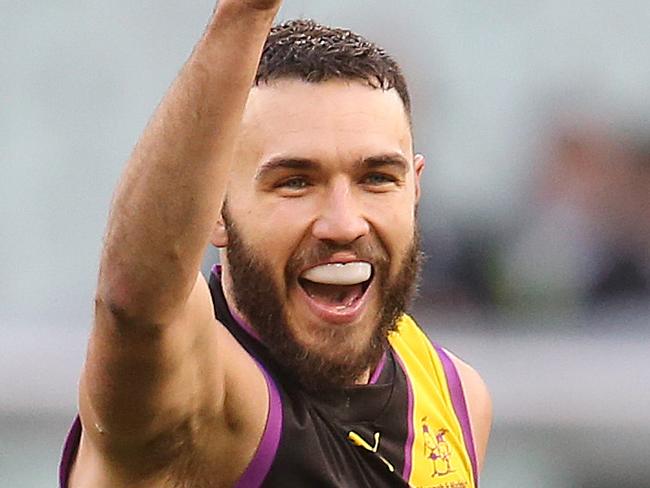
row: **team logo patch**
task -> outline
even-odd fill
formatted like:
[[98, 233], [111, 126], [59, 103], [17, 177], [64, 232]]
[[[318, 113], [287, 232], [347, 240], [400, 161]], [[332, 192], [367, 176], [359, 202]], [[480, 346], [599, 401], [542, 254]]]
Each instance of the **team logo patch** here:
[[443, 428], [433, 432], [427, 423], [427, 417], [422, 418], [422, 426], [424, 441], [425, 457], [431, 461], [432, 467], [432, 477], [436, 478], [445, 476], [454, 472], [453, 465], [453, 452], [450, 445], [447, 441], [445, 437], [449, 430]]

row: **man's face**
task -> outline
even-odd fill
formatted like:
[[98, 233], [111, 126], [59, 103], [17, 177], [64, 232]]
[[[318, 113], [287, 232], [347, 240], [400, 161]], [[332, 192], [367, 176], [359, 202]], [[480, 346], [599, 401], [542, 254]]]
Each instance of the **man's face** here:
[[227, 249], [224, 264], [224, 287], [227, 298], [258, 331], [277, 359], [296, 370], [302, 382], [355, 383], [382, 354], [386, 334], [403, 308], [414, 285], [419, 257], [416, 234], [415, 213], [423, 160], [413, 155], [410, 126], [401, 101], [395, 90], [383, 91], [360, 83], [337, 80], [314, 85], [292, 80], [283, 80], [251, 90], [235, 154], [224, 215], [228, 229], [214, 243]]

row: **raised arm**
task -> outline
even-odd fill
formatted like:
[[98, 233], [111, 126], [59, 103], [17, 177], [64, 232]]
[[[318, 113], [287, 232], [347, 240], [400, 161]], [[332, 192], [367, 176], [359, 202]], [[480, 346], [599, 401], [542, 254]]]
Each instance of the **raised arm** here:
[[[176, 477], [192, 459], [201, 458], [208, 452], [224, 454], [222, 464], [205, 461], [223, 482], [236, 476], [241, 468], [236, 461], [252, 455], [264, 425], [267, 402], [265, 381], [255, 365], [214, 318], [209, 291], [199, 272], [201, 259], [218, 216], [227, 183], [238, 127], [266, 37], [281, 0], [220, 0], [207, 29], [146, 128], [125, 169], [113, 201], [100, 268], [93, 329], [80, 387], [80, 411], [84, 432], [71, 486], [133, 486]], [[258, 394], [259, 402], [247, 402], [243, 393]]]
[[231, 157], [243, 109], [254, 77], [262, 46], [276, 9], [260, 10], [247, 7], [254, 2], [239, 1], [221, 1], [204, 35], [154, 115], [136, 147], [117, 189], [111, 213], [100, 272], [98, 294], [99, 306], [110, 308], [112, 313], [140, 316], [157, 323], [168, 323], [178, 316], [193, 288], [202, 257], [221, 205], [231, 164]]

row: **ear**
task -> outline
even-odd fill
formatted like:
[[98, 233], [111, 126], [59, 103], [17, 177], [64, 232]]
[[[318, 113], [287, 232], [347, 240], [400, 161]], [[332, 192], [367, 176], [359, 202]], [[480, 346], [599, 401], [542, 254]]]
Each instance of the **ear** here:
[[425, 164], [425, 157], [421, 154], [416, 154], [414, 158], [415, 183], [415, 192], [416, 204], [418, 203], [420, 198], [421, 192], [421, 177], [424, 170]]
[[217, 222], [212, 232], [210, 240], [213, 245], [218, 248], [223, 248], [227, 246], [228, 242], [228, 235], [224, 221], [222, 215]]

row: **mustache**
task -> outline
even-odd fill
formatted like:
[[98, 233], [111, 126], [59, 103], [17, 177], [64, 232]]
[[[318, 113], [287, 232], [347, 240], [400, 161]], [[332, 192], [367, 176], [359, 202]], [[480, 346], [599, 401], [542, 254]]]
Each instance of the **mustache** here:
[[370, 263], [376, 271], [386, 269], [390, 261], [385, 247], [377, 237], [368, 236], [346, 244], [340, 244], [330, 241], [318, 241], [302, 246], [292, 254], [287, 263], [285, 273], [288, 283], [298, 278], [302, 271], [306, 269], [319, 264], [328, 260], [337, 253], [342, 253], [351, 254], [361, 261], [366, 261]]

